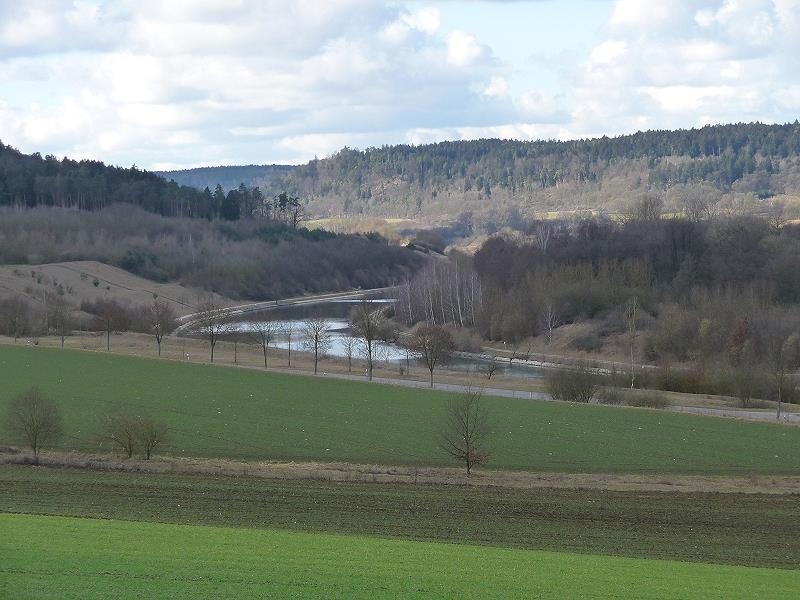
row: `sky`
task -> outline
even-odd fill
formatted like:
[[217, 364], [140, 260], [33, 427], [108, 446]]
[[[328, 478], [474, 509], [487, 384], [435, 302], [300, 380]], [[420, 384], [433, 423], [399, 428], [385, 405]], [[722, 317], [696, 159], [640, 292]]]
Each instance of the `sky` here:
[[707, 124], [758, 121], [778, 124], [800, 119], [800, 0], [291, 0], [0, 0], [0, 141], [22, 151], [101, 160], [113, 164], [160, 170], [231, 164], [297, 164], [350, 148], [493, 137], [520, 139], [570, 139], [631, 133], [639, 130], [689, 128]]

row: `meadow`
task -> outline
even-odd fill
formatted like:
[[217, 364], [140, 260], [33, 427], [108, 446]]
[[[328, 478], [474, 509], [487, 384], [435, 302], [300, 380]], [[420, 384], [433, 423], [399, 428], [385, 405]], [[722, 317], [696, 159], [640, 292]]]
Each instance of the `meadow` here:
[[[0, 406], [33, 384], [62, 405], [67, 434], [60, 449], [98, 451], [97, 437], [105, 417], [122, 407], [134, 414], [146, 413], [165, 420], [171, 430], [171, 442], [158, 452], [181, 456], [224, 457], [237, 459], [322, 460], [376, 464], [438, 465], [452, 464], [436, 445], [447, 393], [317, 377], [313, 377], [68, 350], [0, 345]], [[797, 474], [800, 470], [800, 428], [637, 409], [486, 397], [493, 425], [491, 468], [544, 471], [713, 474]], [[11, 443], [11, 433], [0, 427], [0, 442]]]
[[456, 486], [257, 479], [250, 477], [197, 476], [98, 472], [89, 470], [0, 466], [0, 512], [283, 530], [418, 540], [529, 549], [795, 569], [800, 551], [800, 523], [797, 518], [797, 496], [770, 494], [655, 492], [622, 492], [597, 489], [551, 489], [475, 488]]
[[626, 597], [649, 598], [729, 598], [734, 597], [787, 598], [800, 589], [800, 572], [794, 571], [596, 556], [320, 534], [36, 516], [0, 515], [0, 554], [5, 558], [0, 570], [0, 594], [18, 599], [111, 597], [118, 598], [166, 597], [175, 598], [222, 597], [251, 598], [277, 597], [338, 598], [415, 597], [504, 598], [517, 597], [558, 598], [571, 597], [594, 598]]

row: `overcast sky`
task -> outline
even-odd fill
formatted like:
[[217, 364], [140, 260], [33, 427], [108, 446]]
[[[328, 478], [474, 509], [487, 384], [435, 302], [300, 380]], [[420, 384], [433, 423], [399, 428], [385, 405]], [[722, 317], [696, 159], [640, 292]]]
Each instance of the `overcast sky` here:
[[800, 118], [800, 0], [540, 0], [520, 1], [240, 0], [0, 0], [0, 140], [23, 151], [102, 160], [114, 164], [159, 169], [225, 164], [300, 163], [342, 148], [487, 137], [563, 139], [744, 121], [785, 122]]

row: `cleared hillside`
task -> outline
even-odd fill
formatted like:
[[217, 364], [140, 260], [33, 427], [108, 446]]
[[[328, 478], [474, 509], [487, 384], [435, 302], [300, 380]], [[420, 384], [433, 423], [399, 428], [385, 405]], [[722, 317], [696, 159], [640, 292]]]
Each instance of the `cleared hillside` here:
[[41, 302], [45, 293], [61, 295], [72, 305], [78, 306], [84, 301], [92, 302], [98, 298], [111, 298], [134, 305], [151, 304], [156, 294], [160, 301], [168, 303], [178, 315], [191, 313], [202, 291], [174, 283], [158, 283], [132, 274], [119, 268], [95, 261], [76, 261], [37, 265], [10, 265], [0, 266], [0, 295], [19, 295], [35, 303]]

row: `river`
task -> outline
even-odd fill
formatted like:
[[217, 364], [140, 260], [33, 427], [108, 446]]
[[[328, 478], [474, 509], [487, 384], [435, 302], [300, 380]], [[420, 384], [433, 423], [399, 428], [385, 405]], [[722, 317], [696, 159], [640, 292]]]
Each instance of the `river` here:
[[[270, 346], [282, 349], [288, 349], [290, 341], [286, 331], [291, 331], [291, 350], [306, 350], [303, 345], [303, 334], [307, 318], [324, 318], [329, 326], [330, 336], [328, 347], [324, 353], [328, 356], [339, 358], [347, 358], [348, 339], [352, 337], [349, 325], [349, 314], [361, 300], [338, 300], [313, 305], [278, 307], [260, 315], [254, 313], [246, 320], [242, 320], [231, 324], [233, 329], [242, 333], [249, 333], [253, 331], [253, 323], [263, 319], [266, 313], [279, 332]], [[400, 345], [380, 342], [375, 344], [373, 353], [374, 361], [401, 366], [408, 361], [418, 367], [418, 361]], [[442, 366], [449, 370], [468, 372], [485, 372], [494, 361], [475, 355], [467, 357], [460, 355]], [[506, 361], [493, 363], [497, 366], [495, 373], [522, 378], [540, 378], [544, 375], [540, 369]], [[362, 360], [363, 343], [358, 339], [352, 351], [352, 360]], [[384, 298], [372, 300], [377, 303], [393, 304], [394, 300]]]

